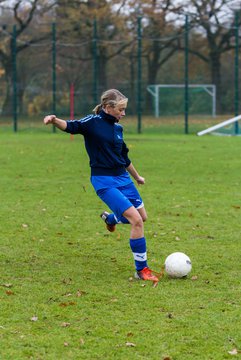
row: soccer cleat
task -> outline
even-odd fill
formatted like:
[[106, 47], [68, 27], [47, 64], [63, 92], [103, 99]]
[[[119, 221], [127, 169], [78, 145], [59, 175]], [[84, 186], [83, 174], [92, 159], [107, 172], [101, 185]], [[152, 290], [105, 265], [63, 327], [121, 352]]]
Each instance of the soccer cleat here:
[[115, 230], [115, 228], [116, 226], [112, 224], [108, 224], [107, 222], [107, 218], [109, 214], [110, 215], [107, 211], [104, 211], [100, 216], [103, 221], [105, 222], [107, 230], [111, 232], [114, 232]]
[[145, 268], [141, 270], [136, 272], [135, 274], [135, 278], [137, 279], [153, 281], [155, 283], [157, 283], [159, 281], [159, 277], [157, 277], [157, 276], [153, 274], [153, 272], [150, 268], [146, 267]]

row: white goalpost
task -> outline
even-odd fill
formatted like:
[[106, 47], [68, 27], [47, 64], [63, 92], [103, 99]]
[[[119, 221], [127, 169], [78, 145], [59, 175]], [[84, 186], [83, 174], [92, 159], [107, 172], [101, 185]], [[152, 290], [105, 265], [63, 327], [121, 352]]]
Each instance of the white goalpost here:
[[214, 132], [214, 131], [229, 125], [234, 123], [240, 120], [241, 120], [241, 115], [236, 116], [228, 120], [222, 122], [207, 129], [201, 131], [196, 134], [199, 136], [200, 136], [204, 135], [208, 133]]
[[[147, 91], [154, 97], [155, 111], [155, 117], [159, 117], [160, 115], [160, 106], [159, 101], [160, 93], [160, 89], [165, 88], [185, 88], [185, 84], [156, 84], [152, 85], [148, 85], [147, 87]], [[212, 116], [215, 117], [216, 115], [216, 85], [210, 84], [190, 84], [189, 83], [188, 88], [197, 88], [202, 89], [211, 96], [212, 102]]]

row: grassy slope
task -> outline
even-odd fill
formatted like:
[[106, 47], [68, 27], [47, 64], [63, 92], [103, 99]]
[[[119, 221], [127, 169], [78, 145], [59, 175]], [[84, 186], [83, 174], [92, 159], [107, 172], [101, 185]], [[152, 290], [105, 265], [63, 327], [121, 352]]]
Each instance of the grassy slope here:
[[98, 215], [105, 208], [96, 196], [89, 182], [88, 161], [81, 138], [77, 137], [72, 142], [66, 134], [21, 134], [0, 135], [1, 191], [0, 221], [1, 225], [0, 246], [1, 274], [0, 301], [0, 336], [1, 342], [0, 359], [159, 359], [226, 359], [230, 358], [228, 351], [240, 347], [240, 239], [239, 226], [241, 206], [240, 173], [240, 139], [215, 137], [130, 135], [127, 140], [133, 162], [141, 174], [146, 177], [146, 185], [140, 189], [150, 218], [145, 226], [148, 248], [149, 265], [157, 270], [161, 267], [166, 256], [174, 251], [185, 251], [193, 261], [193, 273], [185, 280], [172, 280], [165, 276], [157, 288], [152, 288], [151, 284], [133, 281], [133, 261], [128, 242], [129, 226], [120, 226], [114, 234], [107, 233]]

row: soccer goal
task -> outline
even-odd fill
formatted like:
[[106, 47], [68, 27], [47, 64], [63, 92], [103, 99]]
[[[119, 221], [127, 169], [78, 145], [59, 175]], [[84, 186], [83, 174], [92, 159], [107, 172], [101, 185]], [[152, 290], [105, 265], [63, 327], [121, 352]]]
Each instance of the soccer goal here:
[[230, 119], [224, 121], [218, 124], [201, 131], [196, 134], [199, 136], [201, 136], [210, 133], [212, 133], [216, 135], [241, 135], [238, 121], [241, 120], [241, 114]]
[[[171, 111], [174, 107], [178, 108], [174, 101], [179, 98], [180, 111], [182, 111], [185, 85], [183, 84], [156, 84], [154, 85], [147, 85], [147, 91], [153, 96], [154, 102], [154, 109], [155, 117], [159, 117], [161, 113], [164, 113], [164, 108], [169, 108]], [[216, 115], [216, 86], [212, 84], [189, 84], [188, 87], [190, 89], [189, 94], [189, 98], [192, 98], [190, 102], [190, 109], [195, 108], [197, 112], [207, 109], [208, 102], [210, 105], [212, 116], [215, 117]], [[209, 102], [207, 96], [212, 100]], [[161, 90], [166, 89], [165, 93]], [[206, 111], [210, 113], [210, 109]], [[196, 97], [196, 105], [195, 102], [195, 95]], [[172, 90], [174, 89], [179, 91]]]

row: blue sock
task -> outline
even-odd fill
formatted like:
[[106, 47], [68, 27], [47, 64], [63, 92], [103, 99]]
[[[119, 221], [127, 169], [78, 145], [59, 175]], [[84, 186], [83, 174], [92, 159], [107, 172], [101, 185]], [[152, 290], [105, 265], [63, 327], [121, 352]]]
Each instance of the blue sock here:
[[120, 216], [122, 217], [118, 218], [118, 223], [127, 224], [129, 224], [129, 222], [124, 216]]
[[130, 239], [130, 246], [134, 257], [136, 270], [139, 271], [148, 266], [147, 263], [146, 244], [145, 236], [141, 238], [137, 239]]
[[129, 224], [129, 221], [123, 216], [121, 216], [121, 217], [117, 219], [117, 217], [112, 213], [107, 216], [107, 220], [106, 220], [108, 224], [113, 225], [117, 224], [118, 223], [125, 224]]
[[112, 213], [108, 215], [106, 220], [107, 224], [112, 225], [113, 225], [117, 224], [117, 220], [114, 214]]

